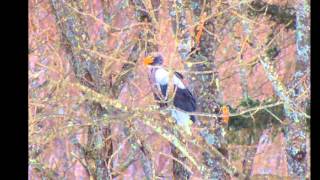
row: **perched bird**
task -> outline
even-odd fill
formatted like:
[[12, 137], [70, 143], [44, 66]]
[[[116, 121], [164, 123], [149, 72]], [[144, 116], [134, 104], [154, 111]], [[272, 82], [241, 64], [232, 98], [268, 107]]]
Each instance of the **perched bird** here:
[[148, 72], [149, 80], [151, 84], [154, 95], [156, 100], [160, 101], [159, 106], [160, 104], [160, 108], [167, 107], [168, 103], [170, 91], [170, 86], [173, 86], [173, 104], [176, 108], [171, 111], [173, 117], [177, 122], [178, 125], [184, 126], [188, 126], [196, 120], [194, 115], [190, 115], [186, 112], [196, 112], [196, 102], [195, 98], [183, 82], [183, 77], [180, 73], [176, 72], [172, 73], [172, 76], [163, 66], [163, 59], [161, 55], [157, 55], [155, 56], [149, 56], [144, 59], [144, 64], [148, 66], [149, 70]]

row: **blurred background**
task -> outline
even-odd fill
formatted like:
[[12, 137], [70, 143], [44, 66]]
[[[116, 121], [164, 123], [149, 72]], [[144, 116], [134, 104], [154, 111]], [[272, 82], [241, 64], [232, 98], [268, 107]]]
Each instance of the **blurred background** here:
[[[29, 0], [29, 94], [29, 179], [213, 179], [309, 179], [310, 146], [309, 142], [310, 126], [310, 2], [305, 0], [126, 0]], [[181, 128], [175, 124], [168, 113], [159, 109], [152, 93], [147, 74], [147, 68], [143, 63], [143, 58], [154, 52], [163, 55], [165, 68], [172, 69], [184, 75], [184, 81], [197, 100], [197, 118], [201, 123], [192, 124], [192, 135], [185, 134]]]

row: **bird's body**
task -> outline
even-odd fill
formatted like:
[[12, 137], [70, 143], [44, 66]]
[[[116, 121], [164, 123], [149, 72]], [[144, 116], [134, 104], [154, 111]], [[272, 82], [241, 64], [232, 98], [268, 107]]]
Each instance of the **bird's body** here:
[[170, 95], [168, 88], [170, 89], [169, 86], [173, 86], [173, 96], [174, 94], [173, 100], [173, 104], [175, 108], [171, 111], [173, 117], [177, 122], [178, 125], [184, 126], [193, 122], [195, 122], [195, 117], [185, 112], [196, 112], [196, 100], [192, 94], [183, 82], [183, 77], [180, 73], [174, 72], [171, 77], [169, 72], [162, 66], [162, 57], [156, 56], [153, 61], [147, 61], [150, 63], [144, 63], [149, 65], [149, 78], [151, 85], [152, 83], [154, 95], [156, 100], [163, 101], [159, 103], [161, 107], [166, 107], [168, 99], [172, 98]]

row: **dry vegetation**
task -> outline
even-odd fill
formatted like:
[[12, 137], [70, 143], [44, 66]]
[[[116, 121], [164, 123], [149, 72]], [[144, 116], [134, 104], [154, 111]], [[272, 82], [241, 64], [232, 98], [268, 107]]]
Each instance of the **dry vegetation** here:
[[[309, 21], [310, 1], [304, 0], [163, 0], [29, 0], [29, 179], [222, 179], [262, 179], [269, 178], [278, 179], [299, 177], [304, 179], [309, 177], [309, 136], [310, 72]], [[198, 108], [195, 114], [200, 122], [192, 125], [192, 136], [185, 133], [183, 129], [175, 124], [167, 109], [160, 110], [152, 94], [147, 77], [147, 69], [142, 63], [142, 58], [153, 52], [159, 52], [163, 55], [165, 67], [182, 73], [188, 86], [197, 98]]]

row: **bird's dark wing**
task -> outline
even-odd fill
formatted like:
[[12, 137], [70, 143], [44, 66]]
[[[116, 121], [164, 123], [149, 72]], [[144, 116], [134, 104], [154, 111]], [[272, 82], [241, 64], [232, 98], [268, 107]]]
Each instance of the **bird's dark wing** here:
[[174, 72], [176, 76], [180, 79], [183, 79], [184, 77], [181, 73], [177, 72]]
[[162, 95], [164, 96], [162, 97], [166, 97], [167, 89], [168, 85], [160, 85]]
[[[183, 89], [180, 88], [176, 86], [174, 87], [177, 88], [176, 93], [174, 99], [174, 106], [175, 106], [183, 110], [188, 112], [192, 112], [196, 111], [196, 101], [194, 97], [190, 91], [187, 88]], [[178, 72], [175, 72], [175, 75], [181, 80], [184, 78], [182, 74]]]
[[191, 93], [187, 88], [183, 89], [181, 89], [177, 87], [177, 88], [174, 99], [174, 106], [188, 112], [192, 112], [196, 111], [196, 101], [194, 97]]

